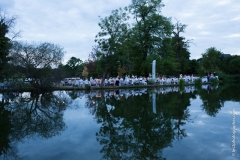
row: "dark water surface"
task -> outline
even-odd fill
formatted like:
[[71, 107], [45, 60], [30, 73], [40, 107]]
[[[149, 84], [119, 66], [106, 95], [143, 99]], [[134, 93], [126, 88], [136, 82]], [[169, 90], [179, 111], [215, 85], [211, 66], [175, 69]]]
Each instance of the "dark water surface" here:
[[220, 86], [185, 87], [183, 88], [174, 87], [150, 89], [141, 89], [94, 91], [89, 92], [81, 91], [58, 91], [38, 94], [34, 93], [8, 93], [0, 94], [0, 159], [46, 160], [92, 160], [109, 159], [114, 160], [137, 159], [198, 160], [240, 160], [240, 85]]

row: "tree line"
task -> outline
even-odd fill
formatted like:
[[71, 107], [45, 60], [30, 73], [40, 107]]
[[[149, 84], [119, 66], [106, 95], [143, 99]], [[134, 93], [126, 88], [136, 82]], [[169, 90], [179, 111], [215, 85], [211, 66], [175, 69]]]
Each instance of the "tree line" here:
[[171, 19], [162, 15], [161, 10], [164, 5], [161, 0], [132, 0], [131, 4], [123, 8], [113, 10], [110, 15], [100, 19], [99, 25], [100, 29], [95, 38], [95, 43], [89, 55], [89, 59], [83, 62], [80, 58], [75, 57], [71, 57], [64, 66], [62, 62], [65, 52], [61, 46], [47, 42], [30, 44], [26, 42], [15, 41], [16, 34], [11, 37], [10, 33], [13, 28], [16, 21], [16, 17], [8, 17], [5, 12], [0, 11], [0, 81], [4, 81], [4, 79], [18, 79], [22, 77], [30, 78], [31, 85], [38, 89], [50, 87], [55, 80], [56, 82], [65, 77], [102, 77], [103, 79], [112, 76], [122, 76], [127, 75], [148, 76], [151, 71], [151, 62], [156, 59], [156, 70], [158, 75], [197, 74], [201, 76], [211, 73], [239, 75], [240, 71], [240, 56], [228, 56], [214, 47], [208, 48], [202, 55], [201, 59], [190, 59], [190, 54], [189, 47], [193, 40], [186, 39], [182, 34], [186, 31], [187, 25], [182, 23], [176, 19], [175, 25]]
[[158, 75], [169, 75], [190, 74], [197, 74], [201, 76], [204, 76], [215, 72], [222, 76], [222, 75], [227, 74], [235, 75], [240, 73], [239, 67], [240, 63], [240, 57], [227, 54], [225, 54], [213, 46], [207, 49], [202, 53], [202, 57], [198, 59], [190, 59], [190, 54], [189, 47], [193, 40], [185, 38], [182, 34], [186, 31], [187, 25], [182, 23], [176, 19], [176, 23], [174, 24], [171, 19], [162, 15], [161, 10], [164, 5], [161, 0], [132, 0], [132, 3], [124, 8], [113, 10], [110, 15], [103, 18], [100, 17], [100, 21], [98, 24], [101, 30], [96, 36], [95, 39], [96, 44], [92, 49], [92, 51], [89, 55], [89, 59], [84, 64], [89, 71], [89, 76], [100, 77], [118, 76], [127, 75], [149, 76], [151, 72], [151, 64], [153, 60], [156, 60], [156, 70]]

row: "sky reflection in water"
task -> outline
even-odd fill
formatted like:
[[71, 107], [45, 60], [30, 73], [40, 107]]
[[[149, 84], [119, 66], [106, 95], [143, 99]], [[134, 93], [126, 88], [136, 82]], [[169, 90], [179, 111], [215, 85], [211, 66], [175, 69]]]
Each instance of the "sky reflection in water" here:
[[[24, 134], [18, 138], [12, 138], [14, 134], [11, 131], [8, 136], [11, 142], [11, 146], [16, 148], [16, 152], [18, 156], [25, 160], [59, 159], [57, 160], [94, 159], [168, 159], [199, 160], [206, 159], [231, 160], [240, 158], [240, 146], [239, 133], [240, 111], [239, 104], [240, 100], [239, 87], [220, 87], [216, 89], [203, 86], [203, 89], [197, 89], [193, 87], [181, 88], [161, 88], [152, 90], [148, 89], [135, 90], [101, 91], [95, 91], [86, 94], [82, 91], [77, 92], [71, 91], [59, 93], [55, 92], [55, 97], [51, 95], [51, 103], [46, 100], [48, 103], [41, 101], [39, 105], [38, 114], [41, 114], [43, 121], [40, 117], [41, 123], [46, 123], [52, 128], [39, 131], [37, 125], [32, 128], [28, 127], [25, 130], [16, 132]], [[236, 150], [235, 157], [232, 157], [232, 109], [235, 109], [235, 113], [236, 133], [235, 138]], [[56, 116], [50, 118], [44, 115], [48, 110], [43, 108], [44, 104], [51, 106], [50, 109]], [[156, 109], [151, 103], [156, 92]], [[65, 105], [61, 104], [62, 109], [54, 107], [54, 104], [58, 104], [63, 101]], [[22, 105], [14, 103], [18, 108], [23, 107], [28, 103]], [[16, 97], [11, 103], [21, 101]], [[1, 95], [2, 99], [7, 95]], [[49, 124], [54, 122], [55, 126]], [[61, 120], [64, 124], [58, 123]], [[21, 112], [17, 113], [13, 118]]]

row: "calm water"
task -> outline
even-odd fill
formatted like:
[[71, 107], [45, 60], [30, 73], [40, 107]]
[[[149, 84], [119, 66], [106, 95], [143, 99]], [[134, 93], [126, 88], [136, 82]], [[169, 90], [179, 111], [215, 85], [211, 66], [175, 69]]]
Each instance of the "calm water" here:
[[94, 91], [90, 92], [80, 91], [58, 91], [51, 93], [33, 94], [35, 93], [16, 93], [0, 94], [0, 154], [0, 159], [47, 160], [93, 160], [108, 159], [115, 160], [130, 159], [141, 159], [194, 160], [240, 160], [240, 85], [233, 85], [231, 86], [203, 86], [199, 88], [191, 87], [180, 88], [174, 87], [150, 89], [142, 89]]

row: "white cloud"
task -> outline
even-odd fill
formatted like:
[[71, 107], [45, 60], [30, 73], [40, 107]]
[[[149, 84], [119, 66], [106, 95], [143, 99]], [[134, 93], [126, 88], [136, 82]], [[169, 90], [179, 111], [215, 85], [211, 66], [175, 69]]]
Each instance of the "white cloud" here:
[[240, 33], [235, 33], [237, 34], [233, 34], [226, 36], [223, 37], [230, 38], [236, 38], [240, 37]]
[[217, 4], [220, 5], [225, 5], [231, 2], [230, 0], [220, 0], [222, 1], [218, 1]]

